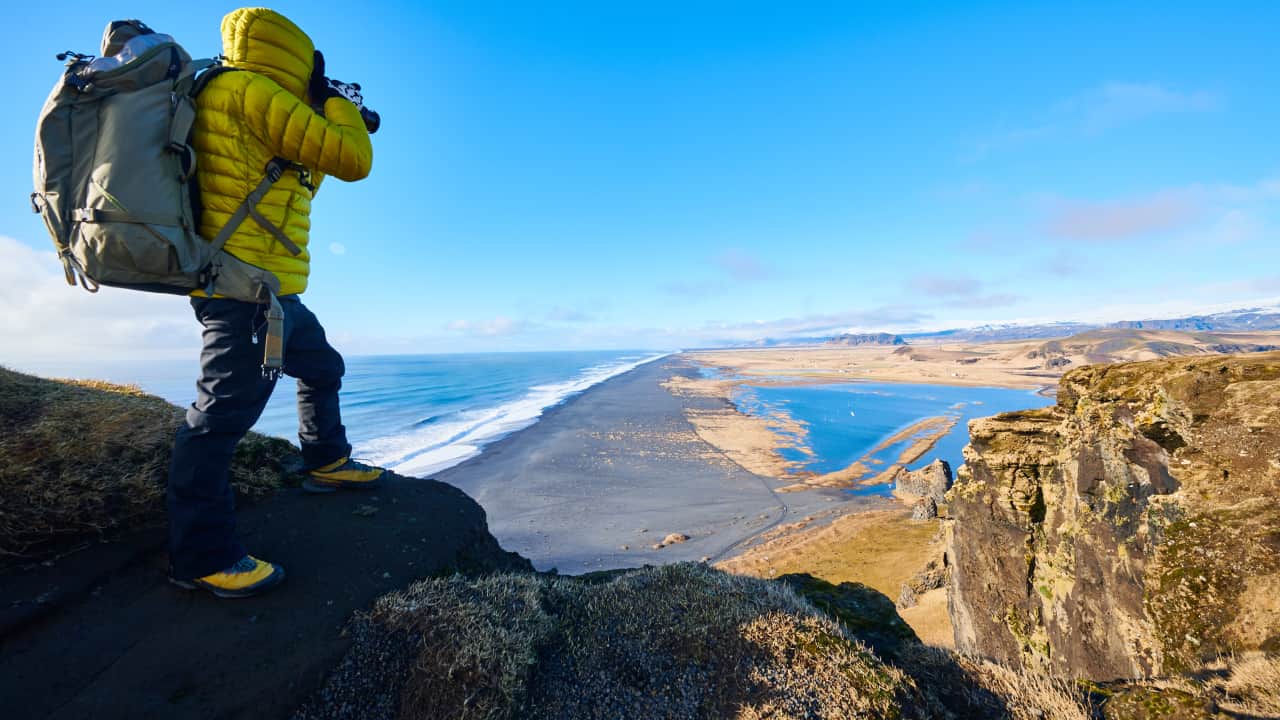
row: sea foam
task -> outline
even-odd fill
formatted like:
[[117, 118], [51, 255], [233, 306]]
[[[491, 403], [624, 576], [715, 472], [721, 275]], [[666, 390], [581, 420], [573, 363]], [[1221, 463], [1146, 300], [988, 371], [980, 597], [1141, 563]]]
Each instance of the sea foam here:
[[470, 409], [430, 419], [410, 431], [373, 439], [355, 446], [355, 455], [404, 475], [425, 476], [456, 465], [481, 453], [484, 446], [535, 423], [546, 410], [604, 381], [630, 371], [640, 366], [667, 356], [663, 353], [641, 358], [602, 364], [586, 368], [577, 376], [567, 381], [533, 386], [519, 399], [493, 407]]

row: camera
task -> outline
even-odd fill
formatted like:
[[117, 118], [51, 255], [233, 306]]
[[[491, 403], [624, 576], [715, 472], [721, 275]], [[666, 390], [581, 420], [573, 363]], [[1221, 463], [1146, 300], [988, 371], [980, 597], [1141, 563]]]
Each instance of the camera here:
[[367, 129], [370, 134], [376, 133], [380, 126], [380, 115], [375, 111], [363, 105], [363, 97], [361, 91], [361, 86], [357, 83], [348, 83], [325, 77], [328, 87], [332, 94], [340, 95], [357, 106]]
[[319, 112], [322, 108], [325, 97], [341, 96], [354, 104], [358, 108], [366, 128], [370, 134], [376, 133], [380, 126], [380, 114], [364, 106], [360, 83], [346, 83], [329, 77], [325, 74], [326, 66], [324, 55], [320, 50], [315, 50], [309, 89], [310, 97]]

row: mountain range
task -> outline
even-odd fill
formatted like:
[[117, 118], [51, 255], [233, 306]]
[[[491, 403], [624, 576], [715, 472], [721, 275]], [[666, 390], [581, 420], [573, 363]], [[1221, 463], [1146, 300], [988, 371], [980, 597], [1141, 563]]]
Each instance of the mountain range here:
[[1142, 330], [1167, 330], [1187, 332], [1239, 332], [1280, 330], [1280, 306], [1263, 306], [1179, 317], [1119, 321], [1107, 323], [1095, 323], [1067, 321], [1032, 324], [987, 324], [973, 327], [909, 333], [856, 333], [780, 338], [762, 338], [747, 345], [759, 347], [822, 345], [856, 345], [942, 342], [996, 342], [1017, 340], [1061, 338], [1096, 330], [1117, 329]]

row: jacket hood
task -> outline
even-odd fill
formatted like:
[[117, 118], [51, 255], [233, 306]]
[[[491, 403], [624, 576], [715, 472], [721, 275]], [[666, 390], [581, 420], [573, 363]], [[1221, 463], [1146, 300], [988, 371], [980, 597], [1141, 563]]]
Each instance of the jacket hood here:
[[314, 58], [314, 45], [309, 36], [290, 20], [276, 11], [265, 8], [240, 8], [226, 15], [221, 24], [223, 51], [227, 65], [265, 75], [296, 96], [305, 100]]

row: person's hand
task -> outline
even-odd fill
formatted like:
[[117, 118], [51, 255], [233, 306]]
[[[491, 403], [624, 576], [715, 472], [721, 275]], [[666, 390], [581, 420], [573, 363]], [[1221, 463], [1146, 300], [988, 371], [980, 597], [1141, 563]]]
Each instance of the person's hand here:
[[341, 95], [331, 85], [325, 74], [325, 60], [321, 51], [317, 50], [314, 53], [313, 67], [308, 86], [309, 102], [315, 111], [323, 115], [323, 109], [327, 100], [332, 97]]

